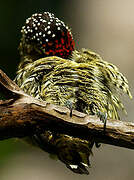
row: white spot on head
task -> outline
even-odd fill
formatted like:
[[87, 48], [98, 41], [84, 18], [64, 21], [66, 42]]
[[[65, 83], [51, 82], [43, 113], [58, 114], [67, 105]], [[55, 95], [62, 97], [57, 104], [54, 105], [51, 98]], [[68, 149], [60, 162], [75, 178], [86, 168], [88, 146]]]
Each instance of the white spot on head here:
[[56, 29], [60, 30], [62, 28], [59, 27]]
[[52, 37], [55, 37], [55, 34], [53, 34]]
[[26, 24], [30, 23], [29, 22], [28, 18], [26, 21]]
[[56, 21], [60, 21], [59, 20], [56, 16], [56, 19], [55, 17]]
[[27, 33], [29, 32], [25, 30], [24, 31], [26, 35]]
[[65, 27], [67, 26], [63, 23], [61, 24]]
[[44, 37], [47, 35], [43, 34], [43, 38]]
[[48, 39], [46, 39], [46, 42], [48, 42]]
[[39, 14], [36, 13], [32, 16], [37, 16]]
[[47, 34], [51, 34], [51, 31], [48, 31]]

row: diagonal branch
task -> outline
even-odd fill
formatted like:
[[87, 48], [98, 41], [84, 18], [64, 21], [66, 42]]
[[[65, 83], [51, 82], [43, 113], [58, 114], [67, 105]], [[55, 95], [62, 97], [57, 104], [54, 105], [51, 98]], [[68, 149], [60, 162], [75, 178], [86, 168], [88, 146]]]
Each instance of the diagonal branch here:
[[20, 138], [25, 136], [32, 135], [37, 132], [40, 133], [44, 131], [44, 129], [49, 129], [53, 131], [70, 135], [84, 139], [88, 140], [89, 136], [93, 136], [96, 142], [104, 143], [113, 145], [127, 148], [134, 149], [134, 123], [127, 122], [123, 122], [118, 120], [107, 120], [106, 132], [104, 134], [103, 124], [97, 117], [93, 116], [89, 116], [83, 113], [73, 110], [72, 117], [69, 116], [70, 112], [66, 107], [57, 106], [46, 102], [37, 100], [34, 98], [26, 94], [11, 80], [7, 76], [4, 72], [0, 70], [0, 93], [6, 97], [6, 101], [0, 100], [0, 141], [8, 138], [18, 137]]

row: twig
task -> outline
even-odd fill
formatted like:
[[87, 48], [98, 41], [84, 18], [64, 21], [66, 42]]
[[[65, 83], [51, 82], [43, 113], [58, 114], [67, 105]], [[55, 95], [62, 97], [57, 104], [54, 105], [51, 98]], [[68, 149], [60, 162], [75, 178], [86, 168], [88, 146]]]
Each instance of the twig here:
[[134, 123], [127, 122], [123, 122], [118, 120], [107, 120], [106, 131], [104, 134], [103, 123], [97, 117], [93, 116], [89, 116], [83, 113], [73, 110], [71, 118], [70, 115], [70, 110], [65, 107], [58, 106], [42, 101], [37, 100], [34, 98], [26, 94], [12, 81], [7, 77], [7, 75], [0, 70], [0, 93], [6, 97], [6, 101], [0, 100], [0, 140], [16, 137], [22, 137], [26, 136], [31, 135], [38, 132], [39, 133], [43, 132], [44, 129], [49, 129], [57, 132], [66, 134], [88, 140], [89, 136], [93, 136], [96, 142], [104, 143], [113, 145], [127, 148], [134, 149]]

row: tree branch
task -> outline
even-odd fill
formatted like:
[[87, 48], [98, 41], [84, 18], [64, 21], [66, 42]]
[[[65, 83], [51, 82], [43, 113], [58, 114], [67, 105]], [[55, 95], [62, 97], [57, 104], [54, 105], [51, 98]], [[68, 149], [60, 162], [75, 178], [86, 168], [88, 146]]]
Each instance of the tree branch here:
[[89, 116], [83, 113], [73, 110], [71, 118], [70, 115], [70, 110], [65, 107], [58, 106], [51, 104], [47, 102], [37, 100], [34, 98], [26, 94], [11, 80], [7, 76], [1, 69], [0, 72], [0, 93], [6, 97], [6, 101], [2, 100], [0, 102], [0, 141], [8, 138], [19, 137], [23, 137], [31, 135], [35, 133], [40, 133], [47, 129], [61, 133], [62, 133], [88, 140], [89, 136], [93, 136], [96, 142], [104, 143], [127, 148], [134, 149], [134, 123], [127, 122], [123, 122], [118, 120], [107, 120], [106, 132], [104, 133], [103, 127], [103, 123], [97, 117], [93, 116]]

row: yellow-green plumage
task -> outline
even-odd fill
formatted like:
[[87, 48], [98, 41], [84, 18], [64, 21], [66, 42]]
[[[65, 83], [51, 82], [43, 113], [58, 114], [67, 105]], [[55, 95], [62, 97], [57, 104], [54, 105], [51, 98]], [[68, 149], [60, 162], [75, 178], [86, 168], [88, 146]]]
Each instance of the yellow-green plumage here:
[[[25, 63], [25, 57], [23, 57], [23, 61], [17, 73], [16, 82], [25, 92], [34, 97], [55, 104], [68, 107], [89, 114], [94, 115], [100, 112], [103, 113], [107, 113], [108, 118], [119, 119], [118, 110], [124, 110], [124, 107], [120, 99], [120, 95], [121, 91], [129, 95], [130, 99], [132, 97], [129, 88], [128, 83], [126, 79], [119, 71], [117, 67], [103, 60], [100, 56], [93, 52], [87, 49], [83, 49], [80, 51], [74, 51], [71, 59], [64, 59], [55, 56], [43, 58], [29, 63]], [[53, 133], [49, 131], [45, 131], [44, 134], [36, 135], [30, 138], [36, 141], [41, 148], [50, 153], [56, 154], [61, 161], [65, 163], [67, 167], [74, 171], [74, 172], [84, 174], [82, 173], [89, 174], [85, 167], [89, 165], [88, 157], [91, 153], [91, 151], [94, 141], [92, 137], [87, 141], [61, 134]], [[75, 165], [79, 165], [76, 169]]]
[[[120, 100], [121, 91], [129, 95], [130, 98], [132, 98], [129, 88], [127, 79], [121, 74], [116, 66], [105, 61], [98, 55], [91, 51], [86, 49], [82, 49], [81, 51], [74, 51], [73, 55], [71, 60], [65, 59], [58, 57], [48, 57], [40, 59], [28, 64], [23, 68], [18, 70], [17, 81], [18, 85], [26, 92], [30, 95], [43, 100], [46, 100], [52, 103], [65, 106], [68, 100], [72, 101], [73, 105], [73, 108], [89, 114], [94, 114], [91, 110], [90, 106], [93, 102], [94, 106], [93, 110], [95, 113], [99, 111], [108, 113], [108, 118], [118, 119], [119, 118], [117, 110], [119, 109], [124, 110], [124, 107]], [[98, 108], [95, 111], [94, 108]]]

